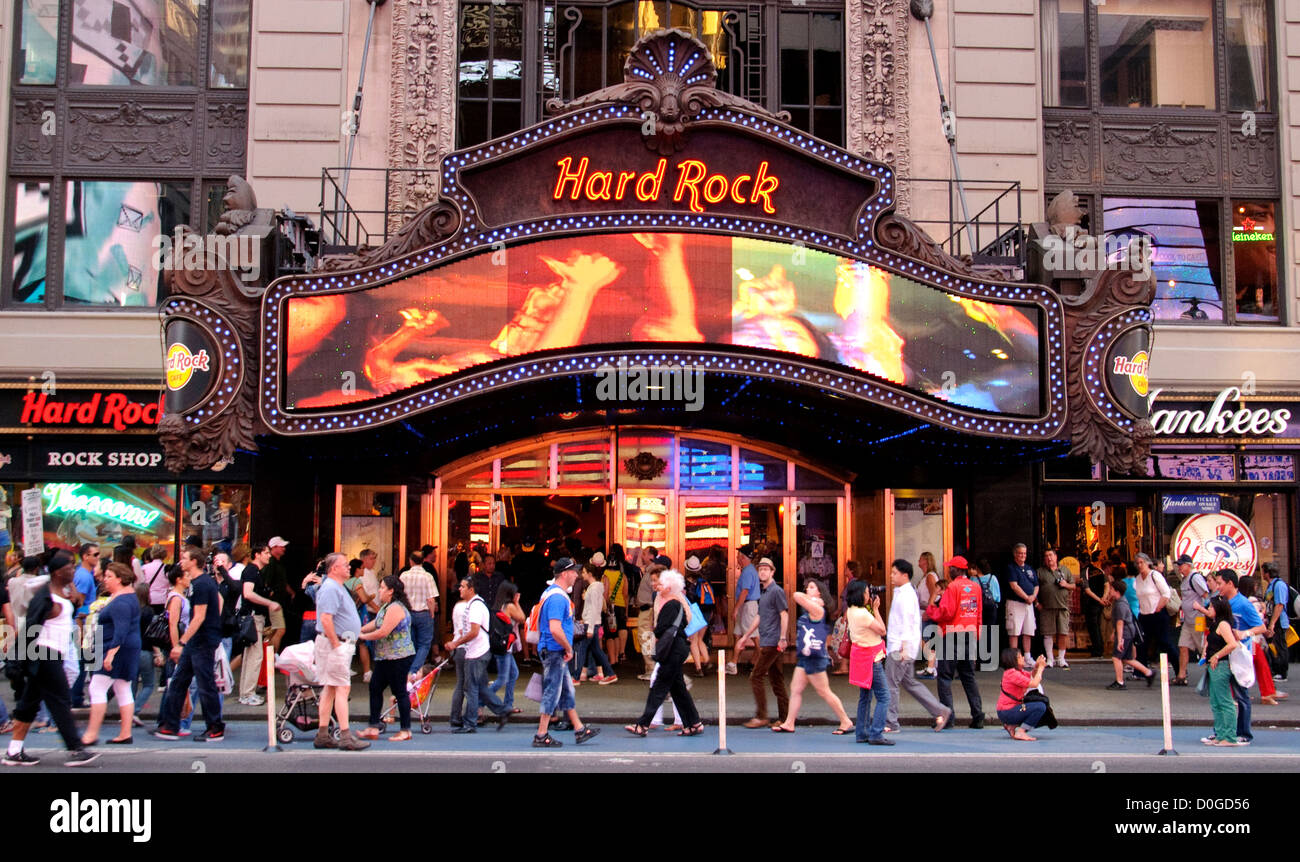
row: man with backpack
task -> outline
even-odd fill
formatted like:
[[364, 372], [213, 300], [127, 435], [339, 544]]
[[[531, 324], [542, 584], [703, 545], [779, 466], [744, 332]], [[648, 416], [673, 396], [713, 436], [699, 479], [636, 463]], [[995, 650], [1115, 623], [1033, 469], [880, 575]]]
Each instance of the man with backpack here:
[[1266, 636], [1276, 652], [1270, 659], [1271, 669], [1275, 679], [1286, 681], [1288, 673], [1289, 660], [1286, 634], [1291, 624], [1289, 613], [1297, 592], [1277, 576], [1277, 567], [1275, 563], [1263, 563], [1260, 567], [1267, 613], [1266, 624]]
[[1178, 641], [1180, 660], [1178, 672], [1171, 685], [1188, 686], [1187, 673], [1192, 652], [1199, 656], [1203, 648], [1205, 621], [1196, 611], [1196, 607], [1202, 607], [1209, 601], [1210, 587], [1204, 574], [1193, 571], [1193, 558], [1183, 553], [1175, 562], [1180, 579], [1180, 589], [1182, 624]]
[[535, 639], [543, 666], [543, 688], [538, 729], [531, 745], [538, 748], [557, 748], [562, 746], [548, 732], [552, 714], [558, 710], [565, 712], [575, 732], [575, 743], [583, 744], [598, 734], [600, 730], [583, 724], [576, 710], [575, 688], [567, 666], [573, 656], [574, 614], [569, 594], [582, 566], [571, 558], [563, 557], [553, 563], [554, 581], [542, 594], [534, 613], [529, 620], [529, 642]]
[[476, 733], [479, 704], [487, 706], [497, 717], [497, 730], [503, 729], [509, 720], [510, 710], [490, 690], [487, 679], [487, 667], [491, 655], [489, 634], [491, 615], [484, 599], [477, 595], [473, 578], [468, 576], [459, 583], [460, 598], [465, 603], [462, 633], [444, 645], [451, 654], [463, 646], [465, 651], [462, 665], [464, 676], [464, 691], [467, 701], [462, 716], [462, 724], [454, 732], [460, 734]]

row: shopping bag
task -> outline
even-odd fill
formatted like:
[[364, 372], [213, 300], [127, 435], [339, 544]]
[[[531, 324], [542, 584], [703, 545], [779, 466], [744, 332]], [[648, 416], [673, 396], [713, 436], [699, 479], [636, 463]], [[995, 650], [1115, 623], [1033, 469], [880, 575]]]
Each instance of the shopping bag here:
[[705, 620], [704, 615], [698, 603], [692, 602], [690, 606], [691, 616], [690, 622], [686, 626], [684, 631], [687, 637], [691, 637], [697, 632], [705, 628], [707, 624]]
[[526, 687], [524, 694], [526, 698], [540, 703], [543, 696], [543, 676], [537, 673], [533, 673]]
[[230, 662], [223, 647], [218, 646], [216, 651], [215, 676], [218, 693], [222, 695], [229, 695], [235, 690], [235, 683]]
[[1284, 631], [1285, 641], [1288, 648], [1293, 647], [1298, 642], [1300, 642], [1300, 636], [1293, 627], [1289, 627]]
[[1229, 654], [1230, 665], [1233, 677], [1239, 686], [1245, 689], [1253, 687], [1256, 682], [1252, 650], [1248, 642], [1244, 642]]

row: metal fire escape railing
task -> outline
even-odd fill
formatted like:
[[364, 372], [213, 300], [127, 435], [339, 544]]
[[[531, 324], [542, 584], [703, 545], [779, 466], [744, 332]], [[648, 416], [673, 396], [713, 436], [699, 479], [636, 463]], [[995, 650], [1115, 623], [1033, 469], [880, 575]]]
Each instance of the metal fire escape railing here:
[[[898, 186], [908, 192], [910, 219], [927, 232], [945, 251], [957, 257], [970, 254], [974, 264], [1025, 267], [1027, 251], [1020, 182], [963, 180], [969, 200], [986, 203], [971, 215], [971, 231], [967, 231], [961, 218], [955, 181], [947, 178], [898, 178]], [[366, 209], [356, 207], [342, 189], [343, 168], [325, 168], [322, 173], [318, 254], [350, 253], [359, 248], [381, 246], [404, 219], [393, 218], [401, 214], [389, 206], [399, 175], [414, 172], [408, 168], [352, 168], [351, 197], [355, 200], [382, 181], [382, 207]], [[979, 248], [970, 248], [971, 236]]]

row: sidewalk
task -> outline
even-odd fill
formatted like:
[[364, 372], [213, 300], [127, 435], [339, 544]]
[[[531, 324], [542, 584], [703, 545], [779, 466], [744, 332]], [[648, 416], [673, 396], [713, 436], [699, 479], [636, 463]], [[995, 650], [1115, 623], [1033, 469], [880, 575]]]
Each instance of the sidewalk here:
[[[1149, 690], [1143, 681], [1128, 681], [1128, 691], [1108, 691], [1104, 687], [1114, 679], [1110, 660], [1072, 659], [1070, 669], [1050, 669], [1045, 672], [1044, 689], [1061, 724], [1075, 726], [1159, 726], [1162, 716], [1159, 681]], [[588, 681], [577, 688], [577, 708], [584, 720], [627, 723], [634, 721], [643, 708], [649, 685], [635, 678], [640, 669], [627, 663], [619, 668], [619, 682], [603, 686]], [[1173, 725], [1205, 725], [1210, 722], [1209, 700], [1196, 694], [1194, 686], [1203, 669], [1194, 666], [1188, 675], [1193, 685], [1169, 688]], [[1300, 693], [1274, 707], [1260, 704], [1256, 686], [1251, 720], [1256, 728], [1300, 727]], [[755, 705], [746, 673], [726, 677], [729, 724], [738, 724], [751, 716]], [[704, 722], [716, 724], [718, 709], [716, 670], [710, 670], [703, 679], [691, 677], [692, 694]], [[832, 711], [809, 686], [798, 719], [800, 724], [830, 724], [834, 722]], [[439, 679], [431, 710], [438, 724], [446, 724], [455, 677], [449, 666]], [[1001, 672], [977, 673], [984, 713], [993, 723]], [[225, 702], [225, 719], [232, 721], [265, 721], [266, 708], [240, 705], [234, 696]], [[525, 716], [536, 715], [537, 704], [522, 695], [532, 673], [540, 672], [539, 666], [523, 665], [516, 688], [515, 704]], [[903, 694], [899, 717], [904, 725], [929, 725], [931, 718], [910, 696]], [[363, 721], [369, 710], [368, 688], [356, 674], [351, 692], [350, 715]], [[832, 676], [832, 689], [840, 696], [851, 718], [855, 714], [858, 692], [843, 676]], [[965, 727], [970, 712], [959, 681], [954, 681], [955, 725]], [[160, 696], [156, 692], [143, 712], [148, 718], [156, 715]], [[278, 698], [283, 698], [283, 674], [276, 679]], [[769, 713], [775, 718], [775, 702], [768, 688]], [[1288, 692], [1289, 682], [1277, 681], [1278, 692]], [[788, 666], [786, 674], [787, 688], [794, 668]], [[934, 692], [935, 681], [924, 682]]]

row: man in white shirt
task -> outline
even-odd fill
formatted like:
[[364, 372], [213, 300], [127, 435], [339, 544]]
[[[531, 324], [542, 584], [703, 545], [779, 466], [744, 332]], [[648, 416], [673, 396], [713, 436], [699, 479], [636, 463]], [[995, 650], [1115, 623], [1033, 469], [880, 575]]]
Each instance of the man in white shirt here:
[[938, 700], [914, 675], [914, 664], [921, 647], [921, 616], [918, 597], [911, 583], [913, 567], [907, 560], [899, 559], [893, 562], [890, 574], [893, 595], [887, 624], [886, 647], [886, 673], [891, 695], [885, 726], [885, 732], [897, 732], [901, 729], [898, 720], [899, 689], [906, 689], [934, 718], [934, 731], [941, 731], [951, 720], [953, 713]]
[[491, 691], [487, 682], [487, 666], [490, 658], [489, 639], [490, 613], [485, 601], [476, 594], [472, 577], [466, 577], [460, 582], [459, 591], [464, 605], [463, 632], [445, 645], [448, 651], [454, 653], [457, 648], [464, 647], [463, 672], [466, 701], [462, 724], [454, 733], [475, 733], [480, 703], [487, 706], [497, 717], [497, 730], [503, 729], [508, 722], [511, 711]]

